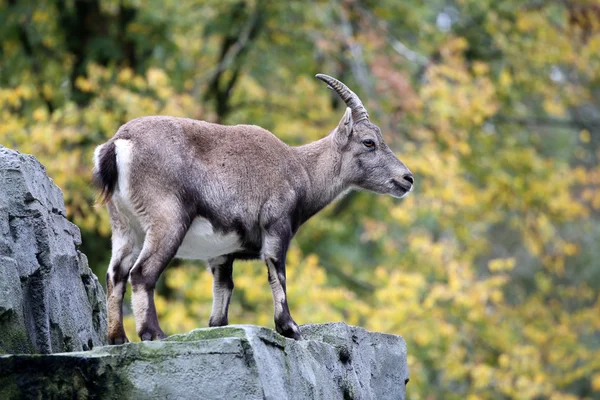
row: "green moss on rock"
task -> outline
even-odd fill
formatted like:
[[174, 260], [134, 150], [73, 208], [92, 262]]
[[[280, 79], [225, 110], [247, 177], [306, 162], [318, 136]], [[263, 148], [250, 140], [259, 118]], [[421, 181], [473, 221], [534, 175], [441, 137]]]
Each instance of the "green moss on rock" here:
[[246, 338], [246, 332], [243, 325], [238, 326], [236, 325], [231, 326], [196, 329], [184, 334], [179, 334], [168, 337], [165, 341], [172, 342], [187, 342], [210, 339], [216, 339], [229, 337]]
[[[91, 351], [45, 355], [22, 355], [0, 356], [0, 399], [60, 398], [123, 399], [162, 399], [166, 398], [189, 399], [205, 398], [210, 399], [321, 399], [348, 398], [405, 399], [405, 380], [409, 377], [406, 365], [406, 347], [401, 337], [372, 333], [342, 324], [326, 324], [301, 327], [305, 340], [299, 341], [290, 340], [267, 328], [243, 325], [195, 330], [187, 334], [173, 336], [163, 341], [155, 342], [130, 343], [118, 346], [100, 347]], [[340, 347], [348, 353], [344, 360], [340, 360]]]

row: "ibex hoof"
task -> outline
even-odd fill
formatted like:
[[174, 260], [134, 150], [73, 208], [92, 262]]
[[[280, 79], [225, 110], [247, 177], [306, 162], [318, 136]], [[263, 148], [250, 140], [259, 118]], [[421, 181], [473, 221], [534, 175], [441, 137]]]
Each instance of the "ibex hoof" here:
[[143, 341], [150, 341], [161, 340], [167, 337], [166, 336], [162, 331], [153, 332], [149, 331], [145, 331], [145, 332], [139, 334], [140, 339]]
[[301, 336], [299, 328], [296, 323], [292, 322], [285, 325], [287, 326], [276, 326], [276, 328], [277, 332], [286, 337], [296, 340], [302, 340], [302, 336]]
[[214, 327], [227, 326], [228, 324], [228, 320], [225, 316], [225, 318], [221, 317], [215, 317], [211, 316], [209, 320], [209, 327]]
[[108, 344], [111, 345], [119, 345], [124, 344], [129, 342], [128, 338], [123, 334], [118, 336], [108, 338]]

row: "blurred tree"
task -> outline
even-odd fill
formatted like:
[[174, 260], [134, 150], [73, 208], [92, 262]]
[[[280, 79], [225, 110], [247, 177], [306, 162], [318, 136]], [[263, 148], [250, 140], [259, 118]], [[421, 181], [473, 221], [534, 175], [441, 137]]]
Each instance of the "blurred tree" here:
[[[64, 192], [69, 216], [82, 229], [85, 251], [94, 270], [102, 276], [108, 261], [110, 228], [105, 210], [94, 206], [95, 193], [89, 184], [93, 147], [109, 138], [127, 120], [148, 114], [166, 114], [230, 123], [251, 123], [264, 126], [292, 145], [318, 139], [335, 127], [343, 111], [342, 104], [311, 76], [320, 71], [339, 77], [359, 93], [389, 142], [416, 175], [416, 191], [404, 201], [357, 192], [332, 205], [302, 228], [289, 255], [289, 298], [293, 314], [299, 322], [341, 321], [403, 335], [409, 346], [410, 398], [478, 399], [482, 398], [553, 399], [598, 398], [600, 394], [600, 249], [600, 167], [600, 2], [588, 0], [542, 1], [438, 0], [427, 2], [410, 1], [268, 2], [260, 0], [158, 1], [139, 2], [127, 0], [54, 1], [0, 0], [0, 143], [37, 156]], [[210, 310], [211, 276], [193, 263], [181, 262], [167, 270], [157, 305], [165, 331], [175, 333], [206, 325]], [[241, 263], [236, 269], [230, 322], [272, 325], [272, 304], [264, 266], [258, 263]]]

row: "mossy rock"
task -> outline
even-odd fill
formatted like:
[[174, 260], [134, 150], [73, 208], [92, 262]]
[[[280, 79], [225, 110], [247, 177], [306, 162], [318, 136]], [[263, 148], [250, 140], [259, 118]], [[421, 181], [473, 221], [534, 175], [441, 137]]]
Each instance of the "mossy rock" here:
[[176, 335], [159, 342], [128, 343], [124, 345], [96, 348], [92, 351], [46, 355], [20, 355], [0, 356], [0, 399], [57, 398], [144, 399], [344, 399], [405, 399], [405, 382], [408, 378], [405, 344], [402, 337], [370, 332], [341, 323], [319, 325], [309, 325], [301, 328], [304, 340], [296, 341], [282, 337], [271, 329], [245, 325], [236, 325], [219, 328], [198, 329], [184, 335]]

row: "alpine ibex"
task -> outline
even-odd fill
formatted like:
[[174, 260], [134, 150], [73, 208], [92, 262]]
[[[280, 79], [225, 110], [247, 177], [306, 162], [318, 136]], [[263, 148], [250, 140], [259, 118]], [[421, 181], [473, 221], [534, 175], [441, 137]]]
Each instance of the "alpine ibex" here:
[[335, 130], [321, 140], [298, 147], [288, 146], [268, 131], [257, 126], [244, 125], [226, 126], [190, 119], [160, 116], [138, 118], [123, 125], [109, 141], [97, 147], [94, 156], [94, 180], [108, 209], [112, 227], [112, 255], [107, 274], [109, 342], [116, 345], [127, 341], [122, 322], [122, 303], [128, 277], [132, 286], [132, 302], [137, 332], [142, 340], [154, 340], [166, 337], [159, 325], [153, 297], [156, 281], [171, 259], [180, 258], [206, 260], [213, 275], [213, 301], [209, 326], [228, 325], [228, 309], [233, 288], [232, 271], [234, 260], [262, 258], [266, 264], [274, 303], [274, 318], [277, 331], [288, 338], [301, 339], [300, 330], [290, 315], [286, 295], [286, 255], [291, 239], [302, 224], [348, 189], [364, 189], [401, 198], [413, 189], [413, 175], [386, 144], [379, 128], [370, 122], [368, 113], [357, 95], [339, 81], [326, 75], [317, 76], [343, 99], [348, 108]]

